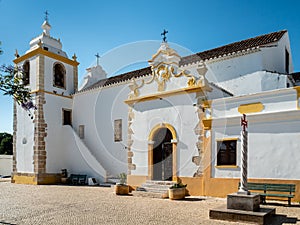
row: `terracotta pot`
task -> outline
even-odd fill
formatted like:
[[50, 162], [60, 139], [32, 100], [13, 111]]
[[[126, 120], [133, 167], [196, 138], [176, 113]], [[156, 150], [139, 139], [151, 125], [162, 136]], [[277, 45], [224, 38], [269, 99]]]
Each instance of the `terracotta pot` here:
[[68, 178], [66, 177], [62, 177], [61, 180], [62, 185], [63, 184], [67, 184], [67, 182]]
[[116, 184], [115, 187], [115, 193], [118, 195], [128, 195], [129, 193], [129, 187], [128, 185], [120, 184]]
[[185, 197], [186, 188], [184, 187], [182, 188], [175, 188], [169, 189], [169, 199], [173, 200], [184, 199]]

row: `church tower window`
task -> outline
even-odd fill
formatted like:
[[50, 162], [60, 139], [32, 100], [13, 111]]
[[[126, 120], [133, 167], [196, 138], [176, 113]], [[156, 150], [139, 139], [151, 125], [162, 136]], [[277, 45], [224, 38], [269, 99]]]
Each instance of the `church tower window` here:
[[55, 63], [57, 64], [54, 64], [53, 71], [53, 80], [54, 86], [60, 88], [64, 88], [65, 90], [65, 77], [66, 73], [65, 69], [63, 65], [59, 63]]
[[24, 85], [28, 85], [30, 81], [30, 66], [29, 61], [26, 61], [23, 65], [23, 72], [22, 70], [23, 74], [23, 79], [22, 77], [23, 83]]

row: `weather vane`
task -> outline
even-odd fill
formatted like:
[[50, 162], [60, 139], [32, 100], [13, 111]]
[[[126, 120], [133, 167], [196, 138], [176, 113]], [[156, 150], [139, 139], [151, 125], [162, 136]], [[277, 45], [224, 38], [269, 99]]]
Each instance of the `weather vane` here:
[[100, 56], [98, 52], [95, 56], [96, 56], [97, 60], [97, 67], [99, 64], [99, 60]]
[[43, 13], [45, 13], [45, 19], [48, 23], [48, 16], [49, 14], [47, 10]]
[[167, 42], [166, 39], [167, 39], [166, 35], [168, 32], [168, 31], [164, 29], [162, 33], [161, 32], [161, 36], [163, 36], [163, 42]]

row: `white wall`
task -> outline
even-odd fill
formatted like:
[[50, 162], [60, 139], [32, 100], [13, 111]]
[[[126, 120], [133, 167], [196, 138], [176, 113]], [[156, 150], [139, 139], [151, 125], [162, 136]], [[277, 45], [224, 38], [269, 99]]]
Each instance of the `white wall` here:
[[106, 176], [106, 172], [105, 170], [92, 153], [78, 136], [71, 126], [66, 125], [62, 127], [62, 136], [63, 140], [62, 142], [64, 146], [63, 151], [60, 156], [64, 158], [63, 165], [64, 166], [60, 168], [68, 169], [67, 170], [69, 174], [84, 174], [90, 177], [94, 177], [101, 181], [105, 181]]
[[[287, 84], [287, 80], [286, 76], [281, 74], [285, 74], [285, 48], [290, 52], [290, 65], [289, 69], [291, 73], [293, 70], [292, 58], [288, 34], [286, 33], [279, 41], [265, 46], [261, 46], [256, 52], [236, 57], [212, 60], [206, 62], [208, 70], [206, 77], [209, 81], [217, 84], [235, 95], [242, 95], [281, 88], [285, 88]], [[271, 73], [265, 71], [271, 71]]]
[[16, 165], [18, 173], [19, 172], [30, 173], [34, 173], [33, 156], [34, 134], [34, 125], [33, 121], [25, 110], [18, 105], [17, 106], [17, 123], [16, 142], [16, 146], [17, 150], [16, 155], [17, 165]]
[[[279, 90], [253, 95], [242, 97], [237, 97], [226, 99], [224, 103], [223, 112], [218, 107], [218, 111], [213, 110], [212, 147], [212, 177], [233, 178], [231, 177], [239, 178], [241, 163], [240, 156], [241, 147], [240, 130], [241, 132], [240, 120], [241, 114], [236, 110], [240, 103], [252, 103], [258, 100], [264, 104], [264, 108], [262, 112], [255, 113], [247, 115], [248, 121], [248, 155], [249, 159], [248, 168], [248, 174], [249, 178], [293, 179], [300, 179], [300, 169], [297, 165], [300, 159], [299, 151], [300, 143], [298, 140], [300, 136], [300, 112], [297, 108], [297, 95], [295, 89], [287, 89], [283, 90]], [[237, 164], [238, 168], [234, 169], [230, 168], [215, 168], [217, 151], [216, 142], [218, 139], [231, 138], [235, 138], [238, 137], [237, 146]], [[216, 107], [220, 100], [216, 100]]]
[[233, 79], [235, 79], [244, 75], [253, 73], [257, 71], [261, 71], [263, 69], [262, 64], [262, 56], [261, 51], [260, 51], [249, 54], [246, 54], [238, 57], [234, 57], [226, 59], [224, 59], [216, 61], [208, 61], [207, 63], [208, 71], [206, 75], [206, 77], [209, 81], [213, 82], [218, 83], [224, 82]]
[[[128, 107], [124, 102], [127, 98], [129, 91], [127, 84], [121, 85], [122, 84], [112, 87], [99, 89], [77, 94], [74, 96], [73, 113], [74, 128], [77, 132], [79, 125], [85, 125], [85, 135], [84, 142], [107, 172], [109, 176], [116, 176], [123, 172], [127, 172], [128, 167], [127, 164], [127, 137], [128, 115]], [[122, 118], [122, 141], [118, 142], [114, 142], [114, 120]]]
[[134, 113], [134, 117], [132, 125], [133, 135], [133, 141], [132, 150], [134, 155], [133, 158], [133, 162], [136, 166], [136, 170], [132, 170], [132, 175], [148, 175], [148, 140], [151, 130], [157, 125], [163, 123], [168, 123], [175, 128], [177, 135], [177, 166], [178, 176], [192, 176], [197, 170], [197, 166], [192, 161], [192, 157], [199, 155], [196, 147], [197, 137], [194, 132], [194, 129], [199, 121], [196, 110], [198, 110], [192, 105], [195, 102], [196, 94], [188, 94], [184, 95], [181, 95], [164, 98], [160, 100], [155, 100], [137, 103], [133, 106]]
[[288, 33], [285, 33], [281, 39], [276, 43], [272, 43], [263, 47], [261, 47], [262, 51], [263, 69], [269, 71], [273, 71], [279, 73], [286, 74], [285, 61], [285, 49], [287, 49], [289, 53], [290, 58], [289, 71], [291, 73], [293, 72], [292, 53], [291, 54], [290, 44], [289, 40]]
[[12, 160], [13, 156], [11, 155], [0, 155], [0, 175], [11, 175], [12, 171], [13, 159]]
[[46, 162], [46, 169], [47, 173], [60, 173], [60, 170], [66, 167], [64, 163], [67, 157], [64, 152], [66, 148], [65, 144], [63, 126], [63, 114], [62, 109], [72, 109], [72, 99], [48, 94], [46, 92], [45, 97], [46, 103], [44, 106], [44, 118], [47, 125], [46, 129], [47, 135], [45, 138], [47, 155]]

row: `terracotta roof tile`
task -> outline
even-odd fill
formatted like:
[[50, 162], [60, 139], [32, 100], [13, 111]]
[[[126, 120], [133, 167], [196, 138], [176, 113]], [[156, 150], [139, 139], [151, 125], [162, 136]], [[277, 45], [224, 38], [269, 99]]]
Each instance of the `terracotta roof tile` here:
[[190, 55], [182, 58], [180, 64], [183, 65], [195, 62], [225, 55], [231, 53], [240, 51], [250, 49], [275, 42], [281, 39], [283, 35], [288, 31], [284, 30], [283, 31], [275, 32], [263, 35], [248, 39], [233, 43], [220, 47]]
[[[180, 66], [200, 61], [225, 55], [236, 52], [254, 48], [272, 43], [277, 41], [281, 39], [283, 35], [288, 31], [286, 30], [275, 32], [236, 42], [223, 46], [209, 50], [190, 55], [185, 57], [181, 57]], [[108, 86], [112, 84], [117, 83], [139, 77], [145, 76], [151, 73], [151, 67], [147, 67], [138, 70], [132, 71], [119, 75], [101, 80], [94, 84], [80, 91], [80, 92], [99, 87]]]

